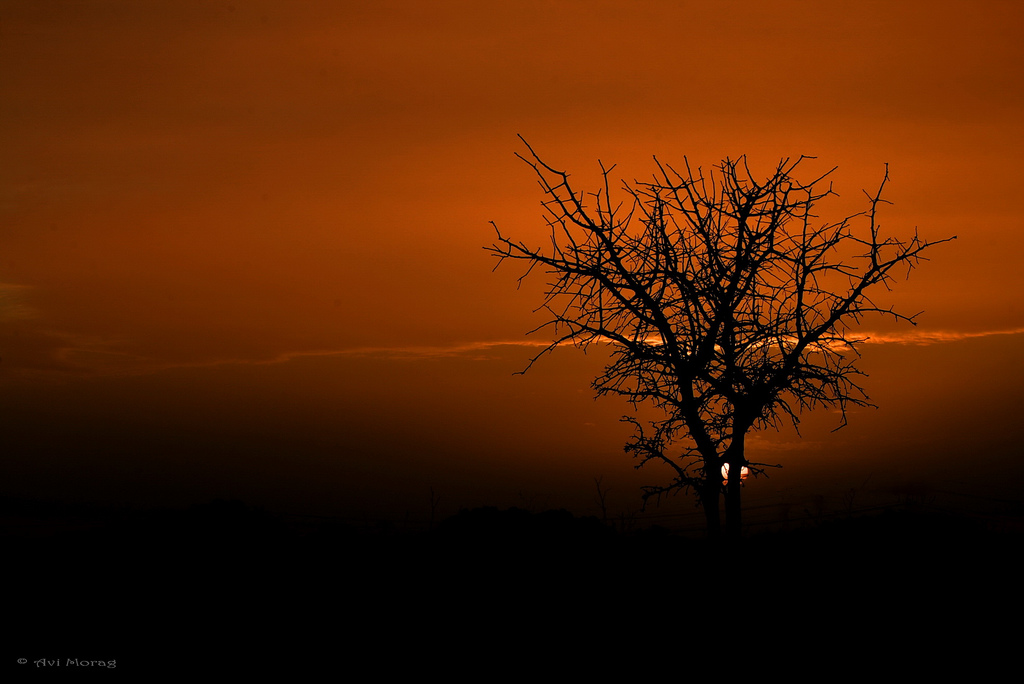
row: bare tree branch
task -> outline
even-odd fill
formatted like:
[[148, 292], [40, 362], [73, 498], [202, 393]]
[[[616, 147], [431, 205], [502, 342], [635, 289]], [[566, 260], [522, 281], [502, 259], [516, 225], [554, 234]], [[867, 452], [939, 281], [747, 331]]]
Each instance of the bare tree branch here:
[[[924, 259], [923, 252], [946, 240], [899, 239], [882, 235], [878, 214], [889, 169], [863, 212], [834, 222], [821, 221], [814, 211], [817, 204], [835, 193], [829, 180], [835, 169], [806, 183], [794, 176], [805, 157], [781, 160], [768, 179], [757, 181], [744, 158], [726, 159], [706, 174], [685, 159], [681, 171], [657, 160], [652, 182], [622, 182], [623, 202], [612, 198], [611, 167], [602, 166], [602, 188], [588, 196], [573, 187], [568, 174], [549, 165], [523, 140], [529, 153], [516, 155], [533, 169], [546, 199], [542, 203], [550, 233], [549, 246], [534, 248], [503, 235], [493, 223], [497, 240], [486, 249], [499, 260], [526, 262], [519, 284], [539, 268], [548, 276], [545, 298], [538, 310], [547, 312], [552, 341], [527, 366], [558, 346], [570, 344], [585, 349], [596, 342], [611, 345], [611, 360], [592, 385], [598, 395], [620, 395], [635, 406], [652, 405], [663, 417], [646, 427], [630, 416], [636, 435], [626, 446], [642, 466], [654, 460], [667, 466], [673, 474], [671, 483], [645, 489], [645, 499], [685, 489], [696, 490], [714, 531], [724, 465], [733, 473], [725, 487], [728, 511], [733, 496], [738, 522], [739, 474], [745, 466], [758, 475], [767, 466], [746, 461], [743, 438], [749, 431], [798, 424], [801, 412], [824, 407], [838, 408], [844, 426], [848, 407], [870, 405], [856, 365], [860, 340], [850, 330], [867, 315], [879, 315], [914, 324], [917, 317], [879, 306], [868, 296], [904, 277]], [[866, 230], [854, 230], [862, 220]]]

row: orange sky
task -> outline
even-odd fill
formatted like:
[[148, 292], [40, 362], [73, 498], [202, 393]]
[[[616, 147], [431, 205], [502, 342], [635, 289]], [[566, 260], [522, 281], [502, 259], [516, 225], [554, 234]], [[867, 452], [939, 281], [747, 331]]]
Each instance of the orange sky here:
[[440, 2], [8, 2], [0, 5], [0, 416], [5, 423], [8, 495], [183, 501], [214, 494], [331, 507], [341, 496], [353, 506], [401, 505], [435, 486], [449, 501], [585, 506], [597, 475], [618, 483], [621, 506], [632, 504], [631, 488], [660, 474], [631, 472], [615, 402], [592, 402], [587, 383], [600, 360], [563, 351], [523, 377], [512, 377], [530, 355], [523, 333], [537, 325], [538, 283], [516, 292], [513, 268], [491, 273], [489, 220], [526, 239], [540, 235], [540, 195], [528, 168], [514, 158], [522, 133], [549, 162], [569, 169], [583, 184], [596, 178], [598, 157], [627, 179], [651, 174], [651, 157], [706, 165], [743, 153], [765, 171], [782, 156], [816, 155], [807, 172], [836, 165], [837, 200], [821, 209], [831, 217], [860, 210], [861, 188], [875, 188], [890, 163], [886, 229], [938, 238], [958, 234], [890, 298], [905, 311], [925, 310], [916, 329], [870, 324], [887, 335], [866, 352], [869, 391], [881, 406], [832, 436], [827, 416], [812, 418], [808, 439], [764, 435], [761, 448], [800, 471], [825, 480], [865, 469], [914, 480], [919, 474], [894, 460], [926, 461], [940, 452], [943, 472], [960, 457], [986, 473], [1019, 448], [1014, 415], [1020, 397], [1024, 232], [1019, 207], [1024, 109], [1024, 8], [1013, 2]]

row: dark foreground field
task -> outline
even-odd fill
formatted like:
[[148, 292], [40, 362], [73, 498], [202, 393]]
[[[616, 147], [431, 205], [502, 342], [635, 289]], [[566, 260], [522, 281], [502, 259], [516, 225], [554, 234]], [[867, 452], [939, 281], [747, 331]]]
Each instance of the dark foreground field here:
[[114, 511], [8, 501], [4, 512], [8, 632], [4, 669], [31, 678], [60, 666], [66, 676], [83, 669], [66, 659], [116, 664], [87, 666], [110, 677], [157, 672], [246, 672], [274, 667], [327, 669], [336, 675], [370, 673], [472, 672], [477, 667], [532, 669], [539, 660], [565, 667], [596, 667], [613, 660], [706, 657], [706, 666], [752, 659], [838, 660], [856, 667], [881, 653], [908, 667], [944, 667], [958, 661], [983, 668], [1006, 654], [1020, 622], [1020, 532], [968, 518], [891, 509], [875, 515], [830, 521], [791, 531], [752, 535], [733, 545], [685, 538], [658, 527], [622, 533], [594, 518], [578, 518], [563, 510], [540, 513], [487, 508], [464, 511], [426, 529], [346, 524], [331, 519], [289, 518], [224, 500], [179, 511]]

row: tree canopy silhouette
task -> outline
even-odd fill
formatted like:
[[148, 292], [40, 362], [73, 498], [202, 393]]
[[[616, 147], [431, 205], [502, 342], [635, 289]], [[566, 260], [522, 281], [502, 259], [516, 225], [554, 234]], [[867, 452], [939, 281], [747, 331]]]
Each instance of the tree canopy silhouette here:
[[639, 467], [652, 461], [665, 463], [674, 475], [669, 483], [644, 488], [644, 498], [691, 488], [698, 495], [711, 534], [720, 532], [720, 501], [724, 493], [727, 530], [738, 535], [741, 523], [741, 480], [747, 473], [760, 474], [768, 464], [750, 463], [745, 456], [745, 437], [750, 431], [798, 424], [801, 412], [820, 407], [839, 408], [845, 426], [847, 407], [869, 405], [856, 364], [860, 339], [851, 328], [866, 315], [876, 314], [911, 323], [916, 318], [876, 304], [870, 296], [908, 274], [929, 247], [948, 240], [899, 239], [881, 234], [877, 214], [888, 177], [888, 167], [876, 193], [867, 193], [867, 210], [834, 222], [818, 220], [814, 205], [834, 193], [829, 179], [835, 169], [806, 183], [794, 177], [804, 158], [782, 160], [766, 180], [757, 181], [744, 158], [726, 159], [707, 173], [685, 161], [680, 170], [655, 159], [656, 174], [650, 182], [623, 182], [624, 201], [613, 200], [610, 174], [615, 167], [601, 167], [603, 184], [596, 192], [584, 194], [570, 184], [569, 175], [545, 163], [527, 143], [528, 155], [516, 154], [534, 169], [543, 192], [551, 242], [537, 249], [503, 235], [492, 221], [498, 238], [487, 250], [500, 260], [523, 260], [527, 267], [519, 282], [539, 268], [549, 277], [543, 306], [554, 340], [530, 362], [560, 345], [610, 344], [612, 359], [592, 384], [598, 395], [621, 395], [632, 404], [655, 406], [658, 418], [646, 424], [627, 415], [636, 432], [625, 448], [639, 459]]

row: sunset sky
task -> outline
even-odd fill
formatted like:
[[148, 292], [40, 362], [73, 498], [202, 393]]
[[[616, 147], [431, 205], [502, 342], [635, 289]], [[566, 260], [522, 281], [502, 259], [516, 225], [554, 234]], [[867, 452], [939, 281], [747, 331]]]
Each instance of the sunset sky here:
[[0, 21], [0, 496], [176, 506], [223, 496], [299, 512], [429, 511], [431, 487], [449, 514], [464, 505], [524, 505], [595, 513], [594, 478], [602, 477], [617, 510], [639, 507], [639, 484], [661, 482], [666, 472], [632, 470], [618, 401], [594, 400], [589, 385], [602, 357], [562, 348], [519, 376], [542, 337], [524, 335], [539, 324], [540, 279], [516, 290], [516, 268], [495, 265], [482, 248], [494, 239], [488, 221], [529, 242], [543, 239], [541, 196], [516, 134], [585, 187], [599, 178], [598, 158], [626, 179], [650, 177], [657, 159], [705, 166], [743, 154], [764, 174], [783, 157], [811, 156], [806, 175], [835, 167], [836, 197], [820, 208], [823, 219], [860, 211], [890, 165], [882, 229], [898, 236], [959, 237], [943, 245], [883, 302], [920, 315], [918, 327], [866, 321], [865, 386], [880, 409], [856, 411], [840, 433], [833, 414], [807, 416], [805, 434], [761, 434], [751, 442], [752, 459], [781, 461], [779, 474], [747, 485], [750, 499], [803, 507], [810, 496], [861, 487], [892, 493], [902, 485], [1019, 499], [1024, 388], [1024, 220], [1019, 205], [1024, 197], [1024, 4], [1008, 1], [469, 2], [2, 0]]

